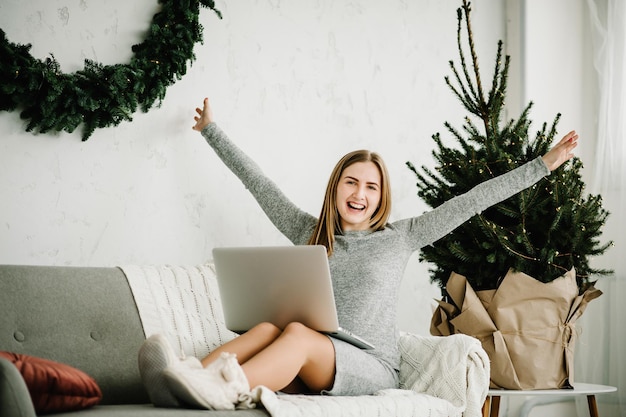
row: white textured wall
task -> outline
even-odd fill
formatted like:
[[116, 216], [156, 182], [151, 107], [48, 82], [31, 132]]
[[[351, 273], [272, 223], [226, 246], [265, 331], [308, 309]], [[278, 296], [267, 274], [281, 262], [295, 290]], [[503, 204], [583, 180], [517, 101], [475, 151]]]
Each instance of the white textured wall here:
[[[337, 159], [349, 150], [366, 147], [379, 151], [388, 163], [394, 187], [393, 219], [419, 214], [426, 209], [416, 195], [413, 175], [403, 163], [431, 164], [432, 135], [447, 121], [459, 126], [465, 113], [443, 82], [448, 60], [457, 58], [455, 38], [457, 0], [315, 1], [305, 0], [217, 1], [225, 17], [220, 21], [208, 9], [201, 12], [205, 43], [196, 47], [197, 60], [183, 79], [169, 89], [162, 108], [135, 115], [134, 122], [95, 132], [88, 142], [80, 142], [80, 133], [36, 136], [26, 133], [17, 113], [0, 113], [0, 263], [101, 266], [134, 263], [194, 264], [207, 260], [214, 245], [285, 244], [238, 181], [222, 165], [198, 134], [191, 130], [193, 111], [205, 95], [210, 95], [218, 122], [300, 206], [317, 215], [328, 175]], [[577, 128], [583, 139], [578, 152], [589, 165], [593, 160], [593, 89], [589, 81], [590, 63], [586, 44], [584, 0], [473, 0], [474, 28], [483, 70], [489, 74], [497, 40], [507, 35], [512, 61], [508, 100], [514, 117], [529, 99], [535, 101], [533, 130], [562, 111], [561, 133]], [[157, 7], [157, 1], [0, 0], [0, 26], [14, 42], [33, 43], [32, 54], [40, 59], [53, 52], [66, 72], [80, 69], [85, 57], [107, 64], [128, 62], [131, 45], [140, 41]], [[429, 284], [426, 266], [418, 263], [416, 255], [409, 265], [400, 297], [400, 327], [426, 335], [436, 289]], [[530, 416], [569, 415], [571, 410], [558, 406], [534, 408]], [[503, 401], [501, 414], [518, 415], [521, 401]]]
[[[285, 239], [274, 230], [250, 196], [191, 127], [195, 108], [206, 94], [211, 97], [217, 121], [244, 150], [250, 154], [296, 203], [317, 216], [330, 169], [343, 154], [356, 148], [372, 148], [384, 155], [392, 175], [394, 199], [393, 220], [422, 213], [426, 208], [417, 197], [413, 174], [404, 165], [408, 159], [418, 165], [431, 164], [432, 134], [443, 129], [444, 120], [460, 126], [465, 113], [444, 83], [448, 59], [456, 59], [456, 10], [460, 0], [260, 1], [217, 1], [225, 19], [220, 21], [208, 9], [201, 12], [205, 43], [196, 47], [197, 60], [183, 79], [170, 88], [161, 108], [135, 115], [133, 122], [98, 131], [86, 142], [80, 142], [80, 134], [34, 135], [26, 132], [17, 112], [0, 114], [0, 263], [71, 265], [112, 265], [132, 263], [196, 264], [209, 259], [213, 246], [285, 244]], [[32, 53], [40, 59], [53, 52], [66, 72], [78, 70], [86, 57], [107, 64], [128, 62], [131, 45], [140, 41], [157, 7], [157, 1], [0, 0], [0, 26], [14, 42], [33, 44]], [[408, 268], [400, 303], [401, 328], [427, 334], [433, 299], [440, 293], [429, 282], [426, 266], [418, 263], [416, 255]], [[504, 37], [504, 4], [498, 0], [473, 1], [476, 38], [485, 71], [492, 69], [497, 39]]]

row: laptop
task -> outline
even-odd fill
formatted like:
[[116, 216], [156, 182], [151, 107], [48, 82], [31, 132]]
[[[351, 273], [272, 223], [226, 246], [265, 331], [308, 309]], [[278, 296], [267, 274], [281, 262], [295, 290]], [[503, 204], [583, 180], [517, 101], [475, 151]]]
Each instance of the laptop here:
[[270, 322], [282, 329], [291, 322], [299, 322], [310, 328], [350, 343], [362, 349], [374, 349], [373, 345], [346, 330], [339, 327], [327, 255], [325, 247], [320, 245], [304, 245], [300, 246], [225, 247], [213, 248], [213, 256], [222, 303], [226, 327], [240, 334], [263, 322]]

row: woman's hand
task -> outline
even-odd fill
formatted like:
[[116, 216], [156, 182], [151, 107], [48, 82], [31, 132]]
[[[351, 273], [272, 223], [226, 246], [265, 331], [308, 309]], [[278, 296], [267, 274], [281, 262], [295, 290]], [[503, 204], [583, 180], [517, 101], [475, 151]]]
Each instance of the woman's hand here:
[[567, 134], [549, 151], [542, 157], [544, 162], [550, 171], [553, 171], [570, 159], [574, 157], [573, 150], [577, 145], [578, 135], [575, 131], [572, 131]]
[[208, 98], [205, 98], [203, 102], [203, 109], [196, 108], [196, 113], [199, 115], [194, 117], [196, 123], [192, 128], [197, 131], [201, 131], [209, 124], [213, 122], [213, 117], [211, 109], [209, 103]]

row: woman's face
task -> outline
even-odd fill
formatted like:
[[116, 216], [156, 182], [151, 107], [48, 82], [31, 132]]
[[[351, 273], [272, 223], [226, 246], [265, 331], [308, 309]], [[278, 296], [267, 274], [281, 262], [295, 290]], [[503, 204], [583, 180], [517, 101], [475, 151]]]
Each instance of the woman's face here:
[[372, 162], [357, 162], [345, 168], [341, 175], [337, 188], [336, 203], [340, 219], [341, 226], [343, 231], [358, 230], [366, 230], [370, 228], [371, 217], [379, 206], [381, 198], [381, 176], [377, 166]]

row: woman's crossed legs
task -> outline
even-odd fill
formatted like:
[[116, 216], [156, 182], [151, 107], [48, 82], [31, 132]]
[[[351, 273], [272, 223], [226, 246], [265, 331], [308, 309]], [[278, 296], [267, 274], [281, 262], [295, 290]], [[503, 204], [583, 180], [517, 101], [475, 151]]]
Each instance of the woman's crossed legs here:
[[189, 405], [201, 408], [220, 409], [250, 408], [259, 400], [250, 389], [262, 385], [272, 390], [293, 393], [316, 393], [332, 388], [335, 375], [335, 350], [330, 338], [299, 323], [291, 323], [282, 330], [270, 323], [261, 323], [249, 331], [216, 349], [200, 362], [194, 358], [182, 359], [177, 357], [166, 338], [158, 334], [150, 336], [139, 351], [139, 363], [140, 373], [153, 404], [163, 407], [178, 407], [182, 405]]
[[286, 392], [318, 392], [331, 388], [334, 380], [335, 370], [335, 354], [333, 345], [329, 337], [307, 327], [300, 323], [295, 322], [289, 324], [282, 330], [270, 323], [262, 323], [238, 337], [216, 349], [201, 361], [205, 368], [215, 361], [225, 352], [235, 354], [248, 380], [250, 387], [263, 385], [274, 391], [282, 390]]

